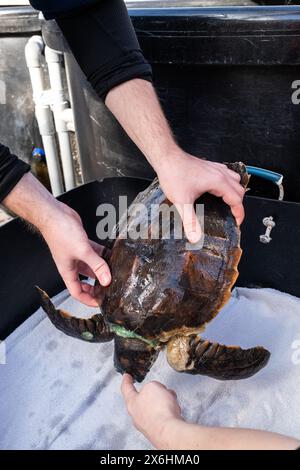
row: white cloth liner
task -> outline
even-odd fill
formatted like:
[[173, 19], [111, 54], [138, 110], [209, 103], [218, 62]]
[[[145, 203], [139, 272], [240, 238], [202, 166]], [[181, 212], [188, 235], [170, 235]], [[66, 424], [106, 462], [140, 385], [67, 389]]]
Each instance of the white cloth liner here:
[[[113, 343], [93, 344], [71, 338], [56, 330], [40, 309], [6, 339], [7, 365], [0, 365], [0, 449], [151, 449], [150, 444], [133, 427], [124, 407], [119, 388], [122, 377], [113, 369]], [[157, 380], [176, 390], [186, 418], [197, 424], [249, 427], [273, 431], [300, 438], [300, 299], [269, 289], [251, 289], [239, 288], [234, 291], [230, 302], [209, 326], [203, 336], [227, 344], [240, 344], [243, 348], [262, 344], [271, 351], [272, 357], [266, 368], [254, 377], [243, 381], [223, 382], [204, 377], [177, 373], [169, 367], [162, 352], [146, 381]], [[56, 304], [79, 316], [88, 316], [98, 310], [85, 307], [76, 302], [64, 291], [54, 299]]]

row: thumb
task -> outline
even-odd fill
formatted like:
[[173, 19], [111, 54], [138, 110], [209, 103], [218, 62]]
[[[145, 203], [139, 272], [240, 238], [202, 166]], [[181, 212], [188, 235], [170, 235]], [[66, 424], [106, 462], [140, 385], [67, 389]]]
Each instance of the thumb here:
[[182, 220], [183, 225], [186, 237], [190, 243], [194, 244], [200, 241], [202, 234], [201, 226], [195, 212], [193, 203], [186, 203], [184, 204], [180, 203], [175, 204], [177, 209]]
[[109, 267], [105, 260], [101, 257], [91, 248], [88, 253], [84, 260], [92, 270], [97, 278], [100, 284], [105, 287], [109, 285], [111, 282], [111, 275]]

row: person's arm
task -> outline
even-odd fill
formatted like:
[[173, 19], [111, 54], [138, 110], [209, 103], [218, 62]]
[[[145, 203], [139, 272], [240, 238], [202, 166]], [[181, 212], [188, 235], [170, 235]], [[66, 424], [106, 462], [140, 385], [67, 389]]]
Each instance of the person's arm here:
[[300, 444], [299, 440], [268, 432], [248, 429], [226, 428], [209, 427], [186, 423], [181, 415], [181, 410], [178, 404], [175, 392], [167, 389], [164, 385], [157, 382], [152, 382], [143, 386], [140, 392], [137, 392], [130, 375], [125, 374], [122, 383], [122, 391], [128, 412], [132, 418], [135, 426], [157, 449], [172, 450], [296, 450]]
[[194, 212], [193, 203], [203, 192], [209, 192], [224, 199], [230, 206], [238, 224], [242, 222], [244, 216], [243, 203], [244, 190], [239, 183], [239, 176], [223, 165], [199, 159], [183, 151], [177, 144], [161, 108], [151, 80], [151, 67], [144, 58], [123, 0], [103, 0], [78, 14], [74, 12], [57, 17], [57, 21], [77, 61], [98, 95], [102, 99], [126, 132], [144, 154], [158, 175], [163, 190], [170, 201], [175, 204], [182, 218], [186, 234], [191, 242], [199, 241], [201, 233], [200, 226]]
[[177, 420], [166, 423], [161, 437], [163, 448], [172, 449], [175, 444], [175, 450], [186, 450], [190, 449], [201, 450], [296, 450], [300, 444], [298, 440], [274, 433], [252, 429], [232, 428], [210, 427], [191, 424], [181, 420]]
[[140, 79], [135, 79], [116, 87], [109, 92], [106, 99], [106, 104], [118, 120], [129, 136], [144, 154], [156, 172], [163, 190], [168, 199], [175, 205], [182, 219], [186, 235], [191, 243], [199, 241], [201, 234], [201, 229], [195, 214], [193, 204], [196, 199], [206, 192], [219, 196], [229, 205], [239, 225], [243, 222], [244, 212], [242, 201], [245, 193], [244, 189], [240, 184], [240, 176], [222, 164], [206, 161], [193, 156], [183, 151], [176, 143], [166, 119], [161, 109], [159, 102], [152, 84]]
[[[19, 178], [19, 172], [15, 171], [14, 179], [10, 175], [10, 187], [4, 185], [4, 170], [2, 180], [0, 179], [0, 193], [7, 194], [1, 202], [9, 209], [36, 227], [42, 234], [49, 247], [57, 267], [71, 295], [78, 300], [90, 306], [98, 306], [94, 296], [94, 287], [79, 281], [79, 274], [96, 277], [103, 286], [107, 286], [112, 281], [108, 265], [101, 256], [103, 252], [103, 247], [89, 240], [81, 222], [79, 215], [68, 206], [56, 200], [39, 182], [31, 173], [25, 173]], [[10, 160], [10, 172], [18, 164], [18, 160], [14, 162]]]

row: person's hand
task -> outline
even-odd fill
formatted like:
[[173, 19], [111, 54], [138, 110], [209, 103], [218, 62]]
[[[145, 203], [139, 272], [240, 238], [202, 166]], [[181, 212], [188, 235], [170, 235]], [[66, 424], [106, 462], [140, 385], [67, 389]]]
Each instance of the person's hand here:
[[236, 219], [238, 226], [242, 223], [244, 217], [243, 198], [246, 190], [240, 185], [240, 176], [235, 172], [229, 169], [223, 164], [202, 160], [186, 153], [179, 149], [175, 154], [168, 156], [165, 161], [161, 160], [158, 168], [156, 169], [161, 186], [166, 196], [176, 207], [182, 219], [186, 236], [191, 243], [195, 243], [199, 241], [201, 237], [201, 228], [193, 206], [196, 199], [200, 197], [203, 193], [208, 192], [223, 199], [231, 208], [232, 213]]
[[98, 304], [95, 298], [94, 287], [80, 281], [79, 276], [81, 274], [93, 278], [97, 278], [102, 286], [108, 286], [111, 281], [111, 277], [110, 270], [105, 260], [101, 257], [104, 251], [104, 247], [88, 239], [87, 235], [84, 229], [79, 215], [74, 210], [59, 202], [55, 209], [43, 224], [39, 228], [49, 247], [54, 260], [59, 271], [71, 295], [76, 299], [89, 306], [96, 307]]
[[175, 392], [166, 388], [165, 386], [157, 382], [151, 382], [143, 386], [139, 393], [135, 388], [132, 377], [128, 374], [124, 374], [121, 388], [128, 412], [131, 417], [136, 428], [143, 433], [146, 438], [151, 441], [154, 446], [158, 448], [162, 447], [162, 437], [165, 427], [170, 425], [172, 421], [182, 420], [180, 407], [177, 401], [177, 397]]
[[139, 393], [134, 386], [132, 376], [125, 374], [122, 381], [122, 393], [129, 413], [133, 420], [135, 426], [157, 449], [172, 450], [290, 450], [297, 449], [300, 444], [299, 440], [272, 433], [256, 430], [236, 428], [211, 427], [187, 423], [181, 416], [181, 411], [174, 391], [170, 391], [163, 385], [157, 382], [151, 382], [143, 386]]

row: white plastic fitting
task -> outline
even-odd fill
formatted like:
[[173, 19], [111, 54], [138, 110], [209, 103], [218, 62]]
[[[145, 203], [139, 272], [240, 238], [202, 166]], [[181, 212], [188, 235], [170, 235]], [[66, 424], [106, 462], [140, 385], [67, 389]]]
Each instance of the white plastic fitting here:
[[44, 48], [44, 43], [41, 36], [34, 35], [29, 39], [25, 47], [25, 56], [30, 75], [33, 93], [33, 97], [35, 104], [35, 113], [43, 143], [46, 157], [51, 188], [54, 196], [60, 195], [64, 190], [62, 176], [59, 162], [59, 158], [55, 136], [55, 129], [51, 109], [45, 98], [45, 94], [44, 77], [42, 67], [42, 55]]
[[65, 113], [68, 112], [68, 116], [73, 116], [72, 111], [69, 107], [69, 104], [65, 96], [65, 92], [63, 84], [61, 69], [61, 53], [58, 52], [46, 46], [45, 49], [45, 56], [48, 67], [51, 90], [51, 108], [53, 112], [55, 125], [59, 143], [64, 177], [65, 187], [67, 191], [73, 189], [75, 186], [75, 178], [72, 152], [69, 134], [68, 122], [65, 117]]

